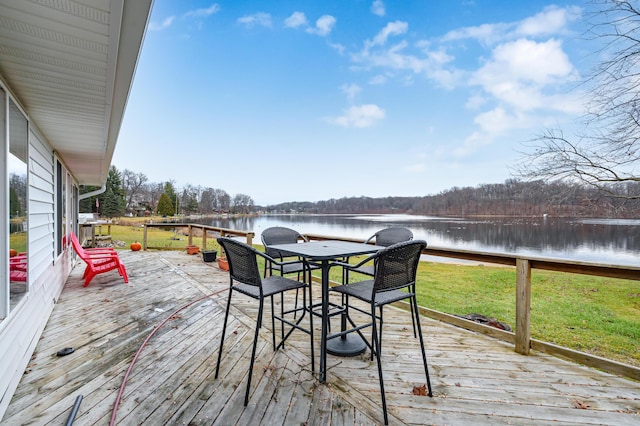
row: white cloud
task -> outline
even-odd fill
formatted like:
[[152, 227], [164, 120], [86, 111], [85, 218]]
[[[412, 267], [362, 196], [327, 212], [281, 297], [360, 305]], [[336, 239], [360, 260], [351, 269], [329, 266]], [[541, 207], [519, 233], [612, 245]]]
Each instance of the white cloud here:
[[453, 150], [454, 157], [465, 157], [472, 154], [482, 147], [493, 143], [495, 139], [506, 134], [510, 131], [516, 129], [525, 129], [530, 128], [537, 123], [537, 117], [516, 112], [512, 114], [500, 106], [477, 115], [474, 119], [474, 123], [478, 126], [479, 130], [474, 131], [471, 135], [466, 138], [461, 146]]
[[[389, 77], [409, 85], [418, 84], [417, 76], [422, 76], [447, 89], [468, 86], [479, 88], [466, 101], [465, 107], [476, 112], [473, 122], [473, 133], [453, 152], [455, 156], [467, 155], [499, 138], [521, 130], [539, 126], [551, 117], [561, 114], [574, 114], [582, 108], [577, 95], [567, 95], [565, 91], [571, 82], [577, 81], [579, 75], [564, 49], [562, 37], [571, 34], [570, 24], [580, 16], [581, 8], [548, 6], [539, 13], [519, 21], [492, 23], [458, 29], [436, 39], [410, 42], [408, 23], [403, 21], [389, 22], [372, 37], [364, 41], [362, 49], [351, 54], [352, 70], [360, 72], [377, 71], [369, 80], [369, 84], [384, 84]], [[360, 111], [353, 107], [333, 122], [346, 126], [353, 126]], [[478, 41], [480, 46], [464, 46], [464, 40]], [[469, 57], [469, 53], [480, 51], [475, 57]], [[459, 68], [464, 63], [467, 68]]]
[[271, 15], [263, 12], [259, 12], [251, 15], [247, 15], [242, 17], [238, 19], [238, 22], [248, 27], [252, 27], [256, 25], [262, 26], [264, 27], [271, 28], [272, 24]]
[[[323, 36], [329, 35], [333, 29], [336, 23], [336, 18], [330, 15], [324, 15], [317, 19], [314, 26], [309, 26], [306, 16], [303, 12], [295, 12], [285, 19], [284, 26], [288, 28], [293, 28], [306, 27], [305, 30], [308, 33]], [[339, 51], [345, 49], [340, 45], [334, 45], [340, 47]]]
[[366, 104], [362, 105], [350, 107], [342, 116], [333, 119], [329, 119], [330, 122], [346, 127], [366, 128], [374, 125], [377, 121], [382, 120], [385, 116], [385, 111], [376, 105], [374, 104]]
[[462, 146], [458, 147], [452, 151], [453, 156], [457, 158], [465, 157], [470, 155], [476, 151], [483, 146], [488, 145], [492, 142], [492, 138], [490, 138], [485, 134], [476, 131], [466, 138]]
[[371, 8], [371, 12], [376, 15], [381, 17], [385, 15], [386, 11], [385, 10], [385, 6], [382, 0], [375, 0], [372, 4]]
[[533, 16], [520, 21], [515, 29], [515, 33], [519, 35], [530, 36], [550, 35], [564, 32], [570, 22], [579, 19], [582, 10], [576, 6], [564, 8], [560, 8], [556, 6], [548, 6], [541, 12]]
[[[363, 49], [359, 52], [351, 54], [352, 62], [360, 65], [351, 67], [355, 70], [366, 70], [374, 68], [393, 70], [395, 77], [403, 80], [405, 85], [410, 85], [414, 83], [414, 75], [421, 75], [434, 81], [443, 87], [449, 89], [457, 85], [462, 73], [450, 65], [455, 58], [447, 52], [444, 46], [433, 46], [429, 41], [419, 40], [411, 46], [406, 39], [402, 39], [394, 44], [388, 45], [391, 38], [404, 35], [410, 30], [407, 23], [403, 21], [395, 21], [389, 23], [371, 39], [367, 39], [364, 43]], [[378, 79], [374, 84], [379, 84], [382, 80]], [[413, 74], [409, 76], [406, 72]], [[394, 71], [404, 71], [404, 73]]]
[[482, 105], [486, 104], [487, 100], [485, 97], [478, 95], [471, 95], [465, 104], [466, 109], [477, 109], [481, 107]]
[[467, 27], [451, 31], [443, 36], [441, 41], [448, 42], [466, 39], [474, 39], [486, 45], [491, 45], [522, 37], [538, 37], [549, 36], [555, 34], [561, 34], [567, 32], [568, 24], [579, 19], [582, 12], [581, 8], [574, 6], [563, 8], [555, 6], [548, 6], [541, 12], [535, 15], [516, 22], [504, 23], [485, 24], [473, 27]]
[[544, 89], [552, 90], [556, 85], [560, 85], [577, 77], [577, 73], [563, 49], [561, 41], [551, 40], [540, 43], [525, 39], [521, 39], [500, 45], [495, 48], [489, 61], [474, 73], [469, 83], [481, 86], [485, 91], [493, 96], [498, 100], [520, 110], [532, 110], [538, 108], [552, 108], [544, 97]]
[[[537, 95], [536, 87], [559, 84], [575, 77], [575, 71], [559, 41], [553, 40], [538, 42], [529, 37], [568, 33], [568, 24], [577, 18], [581, 12], [580, 8], [549, 6], [536, 15], [516, 22], [487, 24], [459, 29], [448, 33], [439, 40], [427, 41], [421, 40], [410, 46], [405, 38], [388, 47], [387, 46], [392, 37], [404, 36], [409, 30], [408, 23], [401, 21], [390, 22], [371, 39], [367, 39], [361, 51], [351, 55], [352, 61], [361, 65], [359, 69], [381, 68], [407, 72], [417, 75], [422, 75], [448, 89], [456, 88], [468, 72], [455, 67], [456, 58], [448, 51], [460, 45], [451, 46], [449, 42], [473, 38], [486, 46], [495, 46], [492, 56], [480, 69], [472, 73], [471, 85], [480, 85], [493, 96], [513, 104], [520, 103], [522, 107], [535, 108], [546, 100]], [[411, 76], [398, 73], [397, 77], [407, 81], [414, 82]], [[519, 101], [526, 92], [528, 99]]]
[[498, 23], [496, 24], [483, 24], [479, 26], [471, 27], [467, 27], [451, 31], [444, 35], [441, 40], [443, 42], [449, 42], [467, 39], [475, 39], [486, 45], [491, 45], [505, 39], [510, 30], [516, 26], [513, 24]]
[[352, 83], [353, 84], [345, 84], [341, 86], [341, 90], [346, 94], [349, 101], [352, 102], [358, 94], [362, 91], [361, 87], [357, 85]]
[[[367, 40], [365, 47], [362, 51], [352, 56], [352, 60], [357, 63], [362, 63], [365, 67], [389, 69], [400, 71], [408, 71], [414, 74], [421, 74], [435, 81], [445, 88], [453, 88], [460, 77], [460, 72], [454, 69], [446, 69], [447, 66], [454, 58], [441, 48], [437, 50], [428, 50], [429, 46], [423, 42], [418, 44], [419, 49], [415, 54], [406, 52], [412, 47], [404, 40], [385, 48], [371, 48], [380, 43], [386, 44], [386, 36], [401, 30], [401, 26], [387, 27], [385, 31], [380, 32], [374, 41]], [[404, 75], [400, 77], [407, 81], [413, 81], [411, 76]]]
[[205, 8], [197, 9], [186, 12], [183, 16], [186, 17], [207, 17], [218, 12], [222, 8], [217, 4], [212, 4], [209, 8]]
[[[182, 15], [182, 19], [192, 19], [205, 18], [218, 12], [221, 10], [220, 6], [217, 4], [212, 4], [210, 7], [191, 10], [186, 12]], [[170, 27], [177, 17], [171, 16], [166, 18], [160, 23], [150, 22], [148, 27], [150, 31], [158, 31], [163, 30]]]
[[379, 74], [373, 77], [369, 80], [369, 84], [374, 85], [382, 85], [386, 83], [387, 79], [387, 78], [385, 75]]
[[328, 35], [332, 30], [336, 23], [336, 19], [330, 15], [322, 15], [316, 22], [315, 27], [311, 27], [306, 30], [309, 33], [324, 36]]
[[405, 34], [408, 29], [408, 23], [401, 21], [389, 22], [377, 35], [376, 35], [372, 41], [367, 41], [367, 47], [377, 46], [381, 46], [385, 44], [390, 36], [394, 35], [398, 35]]
[[482, 113], [475, 117], [474, 121], [486, 135], [496, 135], [504, 133], [507, 130], [511, 128], [517, 127], [515, 117], [509, 116], [503, 108], [499, 107], [489, 111]]
[[295, 11], [292, 15], [285, 19], [284, 26], [288, 28], [296, 28], [302, 26], [307, 26], [308, 24], [305, 14], [303, 12], [299, 12]]
[[345, 54], [346, 48], [345, 46], [339, 43], [330, 43], [329, 46], [336, 50], [341, 56]]
[[474, 117], [475, 131], [465, 139], [462, 145], [453, 151], [455, 157], [467, 156], [497, 139], [518, 130], [536, 128], [545, 125], [551, 116], [557, 121], [561, 114], [579, 114], [582, 107], [578, 94], [566, 94], [568, 85], [580, 78], [569, 58], [559, 37], [570, 33], [570, 23], [580, 18], [581, 8], [549, 6], [535, 15], [516, 22], [489, 24], [464, 28], [449, 32], [439, 41], [444, 42], [473, 39], [485, 46], [493, 46], [491, 54], [477, 70], [471, 72], [468, 84], [482, 88], [482, 93], [476, 93], [467, 100], [466, 108], [478, 110], [486, 104], [487, 110], [481, 111]]
[[563, 49], [562, 43], [555, 39], [539, 42], [529, 39], [521, 38], [516, 40], [497, 45], [484, 65], [472, 74], [469, 83], [480, 87], [485, 95], [474, 94], [467, 102], [467, 108], [478, 108], [484, 104], [492, 105], [491, 109], [479, 113], [474, 119], [476, 129], [453, 154], [458, 157], [469, 155], [483, 146], [491, 143], [498, 137], [514, 130], [525, 129], [541, 126], [550, 114], [558, 118], [558, 114], [574, 114], [580, 112], [581, 106], [577, 95], [567, 95], [563, 89], [567, 84], [577, 78], [577, 72]]
[[164, 19], [161, 23], [157, 23], [151, 22], [148, 27], [150, 31], [159, 31], [167, 28], [170, 27], [174, 20], [175, 20], [175, 16], [171, 16], [169, 17]]

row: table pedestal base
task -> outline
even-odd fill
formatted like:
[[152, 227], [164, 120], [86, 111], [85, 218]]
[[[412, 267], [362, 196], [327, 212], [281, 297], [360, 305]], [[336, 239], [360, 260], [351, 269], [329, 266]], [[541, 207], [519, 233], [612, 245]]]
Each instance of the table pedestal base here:
[[367, 346], [363, 339], [357, 333], [352, 333], [329, 340], [326, 343], [327, 352], [333, 355], [347, 357], [359, 355], [367, 350]]

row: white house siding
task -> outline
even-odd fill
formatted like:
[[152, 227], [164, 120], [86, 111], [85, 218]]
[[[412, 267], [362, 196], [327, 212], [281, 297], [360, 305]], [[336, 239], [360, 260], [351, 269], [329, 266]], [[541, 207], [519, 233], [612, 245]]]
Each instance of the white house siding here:
[[[30, 132], [29, 168], [29, 229], [28, 240], [30, 257], [29, 262], [29, 273], [36, 277], [40, 276], [53, 265], [55, 257], [55, 160], [53, 153], [41, 140], [35, 132]], [[31, 282], [31, 291], [38, 291], [36, 280]]]
[[[29, 362], [38, 341], [69, 274], [72, 266], [72, 255], [68, 249], [56, 258], [55, 251], [56, 232], [55, 225], [55, 159], [52, 149], [32, 130], [29, 135], [29, 169], [28, 173], [29, 191], [28, 217], [29, 289], [27, 294], [0, 325], [0, 356], [2, 369], [0, 375], [0, 420], [4, 414], [14, 392]], [[67, 197], [71, 197], [72, 191], [68, 190]]]

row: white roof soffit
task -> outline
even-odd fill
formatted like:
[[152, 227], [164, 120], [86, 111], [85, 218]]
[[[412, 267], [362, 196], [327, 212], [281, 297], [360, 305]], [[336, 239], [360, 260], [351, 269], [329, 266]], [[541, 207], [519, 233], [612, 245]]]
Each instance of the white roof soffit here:
[[32, 122], [44, 136], [80, 184], [101, 185], [106, 181], [142, 44], [153, 0], [0, 0], [0, 75], [26, 112]]

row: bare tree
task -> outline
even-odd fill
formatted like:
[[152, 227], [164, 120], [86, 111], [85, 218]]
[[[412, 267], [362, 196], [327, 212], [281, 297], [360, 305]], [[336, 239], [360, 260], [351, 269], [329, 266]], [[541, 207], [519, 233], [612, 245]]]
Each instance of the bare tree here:
[[156, 211], [157, 205], [159, 201], [161, 195], [164, 191], [164, 183], [146, 183], [141, 189], [144, 199], [144, 203], [150, 211]]
[[122, 181], [123, 187], [126, 197], [126, 205], [125, 207], [126, 211], [131, 211], [134, 199], [138, 202], [141, 200], [136, 200], [136, 197], [140, 197], [142, 195], [144, 187], [148, 179], [146, 175], [142, 173], [136, 173], [127, 169], [122, 172]]
[[640, 181], [640, 72], [640, 10], [636, 1], [604, 0], [595, 0], [590, 4], [597, 6], [589, 15], [589, 39], [603, 47], [595, 53], [602, 58], [584, 82], [584, 87], [590, 92], [582, 130], [573, 137], [566, 137], [562, 130], [548, 129], [533, 141], [533, 151], [527, 154], [515, 169], [515, 174], [526, 179], [564, 180], [585, 184], [617, 197], [628, 199], [640, 199], [640, 192], [629, 193], [627, 183]]
[[205, 188], [201, 193], [199, 208], [200, 212], [204, 214], [208, 214], [214, 212], [215, 208], [214, 209], [215, 200], [214, 193], [212, 188]]
[[233, 197], [232, 204], [232, 213], [248, 214], [252, 212], [254, 204], [253, 199], [249, 196], [245, 194], [237, 194]]
[[228, 212], [231, 207], [231, 197], [227, 192], [222, 189], [214, 189], [215, 207], [216, 211], [221, 212]]
[[181, 211], [188, 214], [196, 213], [199, 209], [199, 200], [201, 193], [201, 189], [199, 186], [197, 187], [187, 183], [183, 189], [182, 194], [180, 198], [181, 207]]
[[202, 190], [200, 196], [200, 211], [205, 214], [217, 212], [217, 213], [229, 211], [231, 206], [231, 198], [227, 192], [221, 189], [216, 189], [208, 187]]

